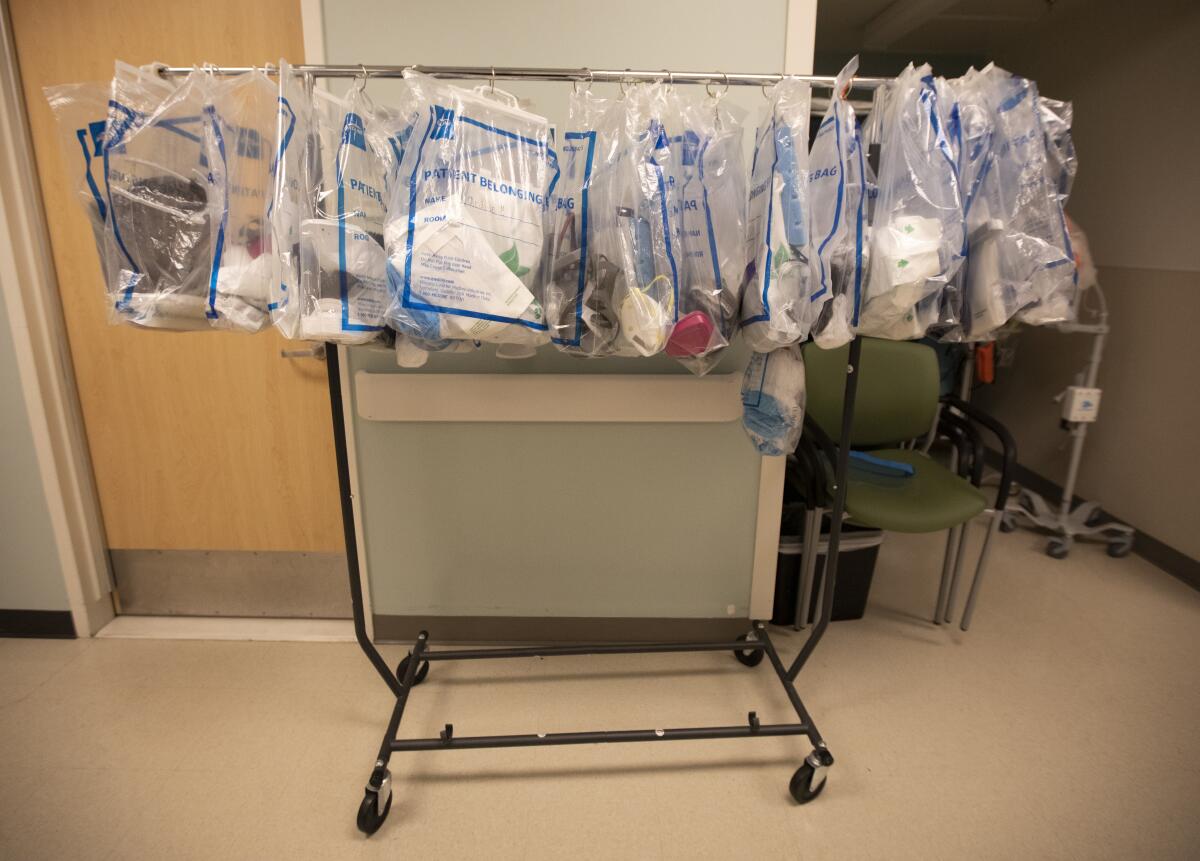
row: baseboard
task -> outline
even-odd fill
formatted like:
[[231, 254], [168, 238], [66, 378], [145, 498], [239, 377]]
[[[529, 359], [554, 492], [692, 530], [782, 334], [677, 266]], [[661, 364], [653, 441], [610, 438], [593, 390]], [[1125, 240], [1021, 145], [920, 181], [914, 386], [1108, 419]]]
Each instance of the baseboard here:
[[0, 637], [72, 639], [76, 637], [71, 611], [19, 610], [0, 609]]
[[[1135, 527], [1133, 552], [1200, 592], [1200, 561], [1192, 558]], [[1063, 488], [1055, 482], [1017, 463], [1014, 470], [1014, 479], [1022, 486], [1041, 495], [1054, 506], [1062, 499]], [[988, 449], [987, 460], [990, 466], [999, 468], [1001, 461], [999, 453]], [[1121, 519], [1101, 508], [1102, 517], [1115, 520]], [[1076, 494], [1072, 502], [1073, 507], [1086, 500]]]
[[624, 641], [651, 642], [729, 640], [748, 632], [750, 623], [745, 619], [717, 618], [682, 619], [678, 618], [577, 617], [516, 617], [482, 616], [374, 615], [374, 629], [376, 642], [405, 642], [413, 639], [424, 629], [438, 642], [489, 643], [619, 642]]

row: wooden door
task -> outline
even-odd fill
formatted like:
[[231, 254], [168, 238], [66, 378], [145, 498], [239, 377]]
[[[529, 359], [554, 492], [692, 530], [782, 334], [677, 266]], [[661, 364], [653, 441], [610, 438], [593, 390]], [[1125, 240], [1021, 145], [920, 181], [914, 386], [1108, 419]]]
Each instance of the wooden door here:
[[284, 59], [302, 63], [303, 43], [299, 0], [207, 0], [203, 3], [174, 0], [10, 0], [11, 18], [69, 341], [109, 547], [117, 550], [343, 552], [343, 546], [325, 367], [318, 359], [282, 359], [279, 351], [287, 344], [272, 331], [255, 335], [222, 332], [170, 333], [109, 326], [99, 263], [86, 217], [77, 203], [62, 160], [55, 122], [41, 89], [48, 84], [110, 80], [116, 58], [132, 63], [259, 65]]

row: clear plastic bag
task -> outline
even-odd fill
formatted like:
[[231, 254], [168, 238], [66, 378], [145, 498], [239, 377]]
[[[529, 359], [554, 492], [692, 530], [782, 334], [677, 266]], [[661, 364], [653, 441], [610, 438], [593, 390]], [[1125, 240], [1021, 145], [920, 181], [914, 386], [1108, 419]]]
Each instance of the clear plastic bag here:
[[205, 111], [213, 76], [197, 69], [176, 86], [165, 82], [150, 68], [139, 69], [118, 62], [112, 85], [103, 150], [105, 193], [108, 215], [105, 228], [106, 283], [116, 322], [124, 321], [153, 328], [186, 329], [206, 328], [215, 219], [223, 206], [220, 187], [210, 183], [210, 166], [206, 153]]
[[43, 91], [58, 124], [64, 164], [68, 177], [72, 178], [77, 196], [92, 228], [103, 272], [105, 248], [104, 237], [107, 207], [104, 191], [103, 153], [104, 135], [110, 95], [110, 85], [96, 82], [45, 87]]
[[414, 339], [435, 344], [449, 339], [517, 345], [527, 350], [549, 340], [543, 303], [545, 217], [555, 175], [546, 119], [477, 92], [441, 84], [425, 76], [411, 73], [408, 79], [420, 119], [407, 146], [385, 227], [390, 295], [386, 321], [398, 331]]
[[664, 350], [698, 375], [712, 370], [733, 336], [738, 317], [745, 274], [746, 192], [742, 124], [744, 112], [727, 102], [721, 94], [704, 97], [679, 96], [678, 124], [668, 128], [672, 149], [674, 221], [678, 263], [679, 297], [677, 318]]
[[286, 61], [280, 60], [270, 192], [264, 215], [267, 226], [266, 236], [272, 267], [268, 308], [272, 322], [286, 338], [296, 338], [299, 333], [299, 319], [302, 302], [298, 299], [301, 279], [300, 246], [301, 221], [311, 210], [306, 170], [310, 147], [320, 147], [312, 138], [312, 77], [295, 75]]
[[960, 161], [969, 250], [965, 265], [963, 325], [965, 339], [981, 340], [1025, 308], [1029, 322], [1047, 322], [1068, 318], [1074, 290], [1074, 263], [1061, 207], [1047, 169], [1046, 142], [1038, 115], [1036, 84], [990, 64], [982, 71], [971, 70], [954, 83], [962, 120], [963, 156]]
[[810, 170], [811, 242], [815, 245], [816, 285], [811, 295], [810, 314], [813, 338], [822, 349], [831, 349], [849, 342], [858, 323], [865, 266], [867, 223], [866, 188], [868, 177], [865, 154], [856, 124], [855, 110], [848, 100], [847, 89], [858, 69], [856, 56], [838, 74], [828, 108], [814, 138], [809, 157]]
[[663, 350], [678, 318], [679, 271], [670, 212], [676, 208], [670, 145], [664, 124], [668, 103], [666, 88], [660, 84], [633, 85], [600, 120], [597, 138], [599, 149], [589, 185], [589, 252], [603, 296], [610, 297], [612, 313], [618, 323], [612, 353], [629, 356], [651, 356]]
[[619, 328], [613, 295], [617, 277], [617, 267], [596, 252], [596, 225], [590, 188], [604, 153], [610, 152], [613, 144], [599, 136], [614, 133], [612, 125], [601, 122], [613, 105], [610, 101], [584, 91], [573, 91], [569, 98], [568, 129], [561, 137], [557, 148], [559, 175], [551, 201], [551, 209], [548, 217], [550, 270], [545, 289], [546, 314], [551, 340], [558, 349], [571, 354], [595, 357], [613, 353]]
[[758, 125], [749, 181], [745, 288], [741, 303], [741, 329], [748, 344], [756, 351], [764, 352], [806, 339], [812, 321], [809, 304], [815, 281], [811, 224], [809, 154], [808, 144], [812, 89], [807, 82], [785, 78], [768, 90], [768, 106]]
[[870, 262], [859, 329], [859, 333], [897, 340], [920, 338], [936, 320], [942, 291], [956, 273], [962, 261], [964, 228], [955, 161], [948, 136], [949, 114], [928, 64], [915, 69], [911, 64], [891, 83], [880, 124], [881, 158], [870, 239]]
[[277, 89], [264, 72], [256, 70], [219, 79], [212, 85], [206, 110], [205, 137], [213, 184], [218, 187], [223, 205], [217, 220], [208, 301], [208, 316], [213, 327], [256, 332], [268, 325], [271, 287], [274, 276], [274, 255], [270, 254], [264, 215], [272, 184], [271, 174], [278, 99]]
[[742, 386], [743, 420], [744, 427], [760, 453], [771, 456], [785, 455], [794, 452], [802, 434], [804, 412], [806, 404], [806, 383], [804, 363], [799, 345], [792, 345], [767, 353], [754, 353], [745, 371]]
[[384, 314], [387, 303], [386, 258], [383, 247], [383, 233], [386, 208], [384, 197], [387, 162], [368, 143], [364, 129], [375, 108], [365, 91], [365, 79], [358, 78], [344, 100], [318, 89], [312, 92], [311, 127], [308, 146], [306, 204], [312, 207], [300, 224], [300, 303], [297, 334], [301, 338], [359, 345], [374, 340], [384, 328]]

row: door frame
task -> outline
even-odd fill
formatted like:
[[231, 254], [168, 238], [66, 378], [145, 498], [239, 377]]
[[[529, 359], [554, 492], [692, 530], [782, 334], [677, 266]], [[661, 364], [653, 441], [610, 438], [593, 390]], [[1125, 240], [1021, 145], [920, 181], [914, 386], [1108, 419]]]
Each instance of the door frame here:
[[8, 7], [0, 2], [0, 285], [7, 311], [43, 489], [49, 512], [63, 580], [77, 637], [91, 637], [114, 617], [112, 586], [105, 536], [71, 361], [65, 348], [67, 337], [41, 196], [36, 184], [37, 174]]

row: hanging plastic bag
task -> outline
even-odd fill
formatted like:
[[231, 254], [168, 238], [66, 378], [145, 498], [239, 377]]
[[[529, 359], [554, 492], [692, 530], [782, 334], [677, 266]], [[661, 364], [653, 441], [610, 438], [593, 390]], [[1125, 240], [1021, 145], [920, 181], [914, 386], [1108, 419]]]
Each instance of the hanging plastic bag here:
[[1026, 323], [1038, 324], [1071, 320], [1077, 316], [1078, 291], [1083, 288], [1079, 272], [1078, 257], [1073, 246], [1074, 236], [1064, 212], [1078, 166], [1071, 131], [1073, 112], [1072, 104], [1039, 96], [1037, 100], [1039, 123], [1042, 127], [1046, 158], [1047, 178], [1059, 211], [1063, 218], [1064, 233], [1063, 250], [1077, 260], [1070, 286], [1064, 278], [1046, 282], [1045, 292], [1037, 297], [1034, 303], [1018, 312], [1017, 318]]
[[221, 187], [212, 184], [206, 149], [205, 113], [213, 76], [196, 69], [176, 87], [162, 80], [151, 68], [139, 69], [118, 62], [112, 86], [104, 138], [103, 155], [106, 206], [105, 243], [106, 282], [116, 321], [126, 321], [147, 327], [182, 329], [206, 328], [215, 216], [222, 211]]
[[856, 56], [838, 74], [828, 108], [814, 138], [810, 153], [811, 240], [815, 247], [817, 283], [811, 295], [810, 312], [814, 339], [822, 349], [832, 349], [849, 342], [857, 325], [861, 301], [867, 226], [866, 195], [867, 171], [865, 155], [856, 124], [855, 110], [846, 97], [859, 62]]
[[870, 241], [871, 253], [859, 331], [864, 334], [898, 340], [922, 338], [928, 325], [935, 322], [940, 294], [961, 265], [964, 231], [956, 167], [947, 131], [949, 117], [928, 64], [915, 69], [911, 64], [891, 84], [882, 126], [880, 170]]
[[441, 84], [425, 76], [410, 74], [409, 81], [420, 118], [408, 146], [386, 226], [387, 274], [391, 296], [386, 319], [396, 330], [421, 341], [468, 340], [534, 346], [549, 340], [542, 300], [544, 220], [553, 177], [546, 119], [475, 92]]
[[103, 154], [104, 132], [107, 118], [110, 85], [96, 82], [45, 87], [43, 91], [57, 122], [66, 172], [73, 182], [77, 196], [91, 226], [102, 268], [104, 272], [104, 236], [107, 207], [104, 191]]
[[812, 319], [809, 304], [815, 281], [811, 226], [809, 154], [808, 145], [812, 89], [807, 82], [785, 78], [768, 90], [768, 105], [758, 125], [750, 174], [746, 251], [743, 255], [747, 263], [746, 284], [741, 304], [741, 328], [748, 344], [756, 351], [764, 352], [806, 339]]
[[359, 345], [374, 340], [384, 328], [384, 314], [387, 302], [386, 259], [383, 248], [383, 226], [386, 213], [384, 198], [386, 163], [368, 144], [364, 128], [375, 107], [365, 92], [365, 79], [357, 79], [344, 100], [320, 90], [312, 91], [311, 124], [308, 147], [306, 204], [312, 208], [300, 224], [299, 338]]
[[258, 332], [268, 323], [271, 286], [275, 276], [273, 255], [268, 252], [264, 213], [271, 190], [272, 145], [278, 113], [278, 90], [263, 71], [256, 70], [216, 81], [211, 88], [206, 114], [205, 137], [213, 184], [218, 187], [223, 204], [216, 225], [207, 314], [213, 327]]
[[601, 296], [608, 300], [617, 328], [612, 347], [614, 355], [649, 356], [662, 351], [677, 319], [679, 274], [671, 212], [676, 207], [669, 139], [663, 121], [668, 109], [666, 90], [661, 84], [633, 85], [601, 119], [597, 136], [598, 150], [590, 181], [588, 206], [589, 270], [593, 265]]
[[551, 199], [551, 210], [548, 217], [551, 268], [545, 290], [546, 312], [551, 340], [558, 349], [568, 353], [594, 357], [614, 353], [619, 326], [614, 301], [614, 293], [618, 272], [616, 264], [596, 252], [594, 204], [590, 189], [605, 153], [612, 152], [613, 142], [600, 136], [615, 134], [612, 122], [603, 122], [613, 103], [594, 95], [589, 90], [573, 91], [569, 98], [568, 127], [557, 148], [560, 175]]
[[802, 434], [806, 395], [805, 369], [799, 344], [766, 353], [755, 353], [745, 371], [742, 386], [743, 420], [744, 427], [760, 453], [771, 456], [785, 455], [794, 452]]
[[1040, 323], [1067, 318], [1074, 290], [1074, 265], [1062, 210], [1047, 171], [1046, 144], [1038, 116], [1036, 84], [990, 64], [982, 71], [971, 70], [955, 83], [963, 126], [964, 166], [959, 168], [966, 194], [964, 201], [969, 246], [964, 291], [964, 336], [972, 341], [985, 338], [1023, 309], [1041, 305], [1040, 311], [1031, 309], [1028, 316]]
[[299, 333], [299, 320], [302, 303], [299, 297], [301, 274], [300, 249], [301, 221], [312, 209], [308, 196], [307, 161], [310, 151], [317, 154], [319, 145], [312, 139], [312, 77], [296, 75], [284, 59], [279, 64], [279, 85], [276, 105], [270, 192], [264, 215], [267, 226], [266, 236], [272, 267], [268, 307], [272, 322], [286, 338], [296, 338]]
[[724, 100], [724, 92], [704, 98], [679, 97], [679, 125], [670, 129], [672, 144], [678, 145], [672, 159], [676, 230], [678, 252], [679, 302], [677, 318], [664, 350], [698, 375], [712, 369], [733, 336], [738, 317], [746, 266], [746, 181], [743, 157], [742, 111]]

